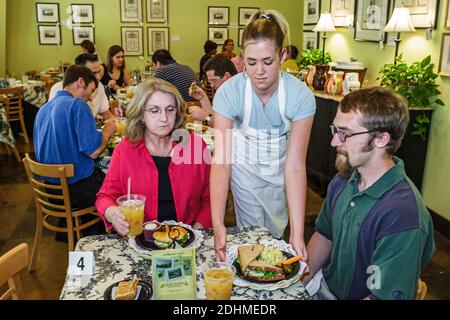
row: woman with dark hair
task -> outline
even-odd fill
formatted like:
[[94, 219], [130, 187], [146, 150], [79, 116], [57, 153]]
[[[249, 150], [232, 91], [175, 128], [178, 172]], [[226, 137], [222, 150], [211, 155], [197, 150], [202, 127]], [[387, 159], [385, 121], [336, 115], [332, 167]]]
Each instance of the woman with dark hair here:
[[106, 86], [110, 89], [112, 93], [116, 93], [117, 90], [122, 87], [128, 87], [131, 83], [131, 79], [129, 74], [126, 70], [126, 67], [123, 48], [117, 45], [114, 45], [109, 48], [107, 56], [107, 62], [106, 66], [103, 64], [105, 71], [101, 80], [102, 84]]
[[231, 39], [226, 39], [223, 45], [221, 54], [225, 56], [230, 59], [234, 58], [236, 56], [233, 52], [234, 46], [234, 41]]
[[204, 50], [205, 54], [202, 57], [200, 61], [200, 69], [199, 78], [202, 79], [204, 75], [205, 77], [205, 72], [203, 71], [203, 67], [207, 61], [217, 53], [217, 43], [214, 42], [210, 40], [207, 40], [204, 45]]

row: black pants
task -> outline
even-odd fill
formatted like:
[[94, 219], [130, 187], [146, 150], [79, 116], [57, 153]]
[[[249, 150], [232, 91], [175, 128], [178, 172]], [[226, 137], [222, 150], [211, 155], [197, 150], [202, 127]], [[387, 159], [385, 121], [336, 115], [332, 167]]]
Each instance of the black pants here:
[[[69, 185], [69, 191], [70, 193], [72, 210], [78, 210], [95, 205], [96, 195], [103, 183], [105, 176], [104, 172], [99, 168], [95, 166], [93, 173], [90, 177]], [[83, 236], [105, 234], [104, 222], [100, 221], [95, 224], [87, 228], [82, 231]], [[57, 233], [55, 239], [63, 242], [67, 242], [67, 233]], [[96, 217], [92, 215], [87, 215], [80, 217], [81, 224], [88, 222]], [[60, 218], [58, 222], [58, 227], [67, 227], [66, 219]]]

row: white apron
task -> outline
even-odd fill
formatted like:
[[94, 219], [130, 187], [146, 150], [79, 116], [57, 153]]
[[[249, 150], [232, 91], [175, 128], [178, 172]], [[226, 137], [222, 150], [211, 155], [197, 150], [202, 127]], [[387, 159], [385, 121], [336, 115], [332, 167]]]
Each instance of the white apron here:
[[271, 131], [254, 129], [249, 126], [252, 109], [252, 89], [250, 79], [246, 79], [244, 117], [242, 123], [233, 129], [231, 183], [231, 187], [233, 194], [238, 226], [245, 226], [258, 225], [266, 227], [274, 237], [281, 238], [288, 222], [287, 202], [285, 194], [284, 171], [288, 141], [287, 137], [291, 127], [291, 123], [285, 116], [285, 102], [286, 104], [284, 82], [280, 75], [278, 90], [278, 99], [279, 111], [285, 126], [283, 132], [276, 130]]

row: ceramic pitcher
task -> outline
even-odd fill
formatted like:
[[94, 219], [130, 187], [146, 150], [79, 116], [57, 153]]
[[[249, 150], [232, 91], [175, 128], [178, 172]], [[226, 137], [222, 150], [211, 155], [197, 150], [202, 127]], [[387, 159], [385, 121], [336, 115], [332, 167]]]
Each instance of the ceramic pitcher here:
[[308, 70], [304, 78], [305, 79], [305, 83], [310, 87], [312, 87], [313, 83], [314, 73], [315, 75], [315, 66], [311, 65], [309, 67], [308, 65]]
[[343, 84], [344, 72], [342, 71], [329, 71], [325, 85], [325, 91], [327, 94], [334, 95], [341, 95], [343, 91]]

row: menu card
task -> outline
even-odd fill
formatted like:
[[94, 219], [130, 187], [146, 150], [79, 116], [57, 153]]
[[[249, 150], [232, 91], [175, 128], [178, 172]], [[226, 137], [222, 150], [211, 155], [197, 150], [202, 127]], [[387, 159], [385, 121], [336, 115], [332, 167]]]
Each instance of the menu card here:
[[195, 300], [197, 296], [196, 281], [196, 267], [195, 248], [189, 248], [152, 251], [152, 277], [154, 297], [155, 300]]

